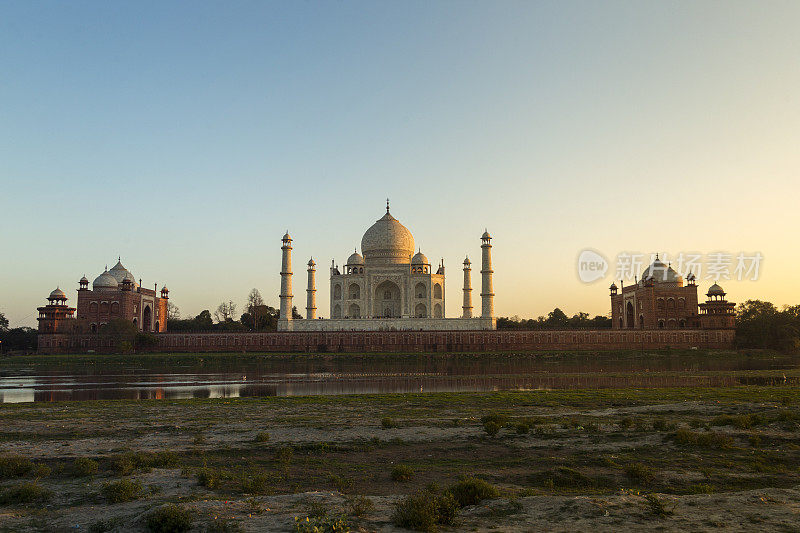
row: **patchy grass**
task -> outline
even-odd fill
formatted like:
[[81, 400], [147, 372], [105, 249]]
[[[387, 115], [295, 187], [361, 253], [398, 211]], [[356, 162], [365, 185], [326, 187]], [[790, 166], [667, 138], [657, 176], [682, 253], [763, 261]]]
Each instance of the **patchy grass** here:
[[97, 474], [99, 467], [99, 463], [92, 459], [85, 457], [79, 457], [74, 460], [72, 465], [71, 472], [74, 477], [88, 477]]
[[728, 448], [732, 447], [734, 442], [732, 437], [722, 434], [714, 432], [697, 432], [682, 428], [673, 435], [673, 440], [678, 444], [686, 446], [697, 446], [711, 448]]
[[453, 496], [461, 507], [471, 505], [475, 505], [486, 499], [495, 498], [499, 496], [499, 491], [494, 486], [482, 479], [471, 476], [465, 476], [449, 488], [449, 491]]

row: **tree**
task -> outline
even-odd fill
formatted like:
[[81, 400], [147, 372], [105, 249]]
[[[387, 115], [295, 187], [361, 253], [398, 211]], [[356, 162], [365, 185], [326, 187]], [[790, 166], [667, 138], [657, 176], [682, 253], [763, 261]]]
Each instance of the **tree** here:
[[9, 325], [9, 321], [5, 316], [4, 314], [0, 312], [0, 331], [8, 331]]
[[253, 288], [248, 295], [247, 300], [246, 315], [248, 315], [248, 322], [244, 321], [245, 314], [242, 315], [241, 323], [249, 325], [252, 324], [254, 330], [259, 330], [259, 311], [264, 305], [263, 299], [259, 291], [255, 288]]
[[220, 323], [226, 322], [233, 319], [236, 309], [236, 305], [231, 301], [223, 302], [219, 305], [214, 313], [214, 316], [217, 322]]
[[170, 301], [167, 307], [167, 320], [173, 320], [180, 319], [180, 311], [177, 305]]

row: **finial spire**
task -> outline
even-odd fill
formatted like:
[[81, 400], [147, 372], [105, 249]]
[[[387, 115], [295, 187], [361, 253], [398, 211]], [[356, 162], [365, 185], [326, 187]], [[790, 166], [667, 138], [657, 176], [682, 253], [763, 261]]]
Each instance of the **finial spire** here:
[[389, 212], [389, 199], [387, 196], [386, 203], [386, 208], [388, 214]]

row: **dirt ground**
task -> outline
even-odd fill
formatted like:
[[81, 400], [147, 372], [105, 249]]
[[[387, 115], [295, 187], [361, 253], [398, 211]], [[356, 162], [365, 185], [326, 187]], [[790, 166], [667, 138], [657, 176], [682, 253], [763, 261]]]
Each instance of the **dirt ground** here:
[[[0, 411], [0, 531], [148, 531], [147, 516], [165, 504], [176, 503], [192, 513], [192, 531], [293, 531], [296, 518], [341, 517], [353, 531], [403, 531], [391, 519], [398, 500], [433, 483], [444, 489], [464, 475], [482, 478], [498, 489], [498, 495], [461, 509], [453, 526], [441, 526], [442, 531], [646, 531], [800, 531], [800, 418], [797, 387], [742, 387], [710, 389], [554, 391], [235, 399], [70, 402], [2, 405]], [[123, 479], [139, 482], [141, 489], [130, 501], [112, 503], [105, 486]], [[12, 489], [26, 483], [45, 489], [49, 495], [35, 501], [13, 500]], [[95, 460], [97, 472], [76, 472], [78, 457]], [[393, 480], [396, 465], [408, 466], [409, 479]], [[372, 502], [356, 511], [353, 501], [362, 495]], [[29, 462], [15, 473], [10, 465]], [[498, 432], [493, 436], [489, 422], [496, 422]]]

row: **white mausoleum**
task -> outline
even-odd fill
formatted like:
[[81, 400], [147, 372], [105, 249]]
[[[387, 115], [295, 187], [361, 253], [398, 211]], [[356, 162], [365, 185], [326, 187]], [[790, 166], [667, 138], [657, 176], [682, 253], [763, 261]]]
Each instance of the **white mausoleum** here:
[[491, 237], [486, 231], [482, 236], [481, 296], [482, 306], [480, 316], [473, 318], [471, 275], [471, 263], [467, 257], [463, 264], [463, 296], [462, 313], [459, 318], [445, 318], [445, 268], [443, 262], [432, 268], [428, 259], [415, 245], [411, 232], [390, 214], [387, 200], [386, 213], [367, 230], [361, 240], [361, 255], [357, 250], [352, 253], [341, 270], [332, 260], [330, 271], [330, 319], [317, 319], [316, 296], [316, 265], [312, 258], [307, 265], [307, 302], [305, 319], [292, 319], [292, 287], [291, 238], [287, 232], [282, 239], [281, 304], [278, 326], [279, 331], [403, 330], [470, 330], [495, 329], [496, 321], [494, 316], [491, 255]]

